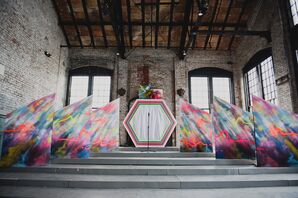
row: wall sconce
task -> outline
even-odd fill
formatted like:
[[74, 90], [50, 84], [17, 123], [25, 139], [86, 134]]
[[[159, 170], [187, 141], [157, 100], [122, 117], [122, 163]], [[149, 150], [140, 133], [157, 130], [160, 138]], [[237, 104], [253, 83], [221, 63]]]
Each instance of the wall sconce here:
[[185, 90], [181, 88], [177, 90], [177, 94], [181, 97], [184, 95], [185, 91]]
[[278, 86], [287, 82], [290, 80], [289, 74], [287, 74], [277, 79], [276, 80], [276, 85]]
[[126, 91], [124, 88], [120, 88], [121, 89], [118, 89], [117, 93], [119, 94], [117, 95], [124, 96], [125, 95]]
[[51, 55], [48, 51], [44, 51], [44, 53], [47, 57], [51, 57]]

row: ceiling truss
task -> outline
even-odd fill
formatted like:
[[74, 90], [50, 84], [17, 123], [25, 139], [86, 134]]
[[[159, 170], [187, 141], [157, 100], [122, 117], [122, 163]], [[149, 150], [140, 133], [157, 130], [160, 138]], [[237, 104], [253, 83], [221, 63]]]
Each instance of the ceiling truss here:
[[66, 43], [63, 47], [100, 48], [116, 47], [119, 56], [125, 59], [126, 48], [131, 49], [137, 47], [147, 48], [148, 47], [174, 49], [178, 49], [177, 53], [180, 59], [183, 59], [189, 49], [216, 50], [231, 50], [238, 46], [240, 37], [249, 36], [260, 36], [266, 38], [269, 42], [271, 39], [269, 31], [251, 31], [247, 30], [246, 24], [254, 3], [254, 1], [245, 0], [241, 1], [235, 0], [209, 0], [209, 7], [206, 14], [200, 17], [198, 16], [199, 6], [198, 0], [52, 0], [54, 9], [56, 10], [58, 17], [58, 22], [65, 37]]

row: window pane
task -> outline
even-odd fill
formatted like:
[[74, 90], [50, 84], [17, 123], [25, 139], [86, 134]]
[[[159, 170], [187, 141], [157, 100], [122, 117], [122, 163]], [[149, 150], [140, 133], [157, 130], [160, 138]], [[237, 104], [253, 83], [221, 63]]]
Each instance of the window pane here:
[[100, 107], [105, 105], [109, 103], [110, 101], [110, 95], [111, 89], [110, 91], [111, 85], [111, 77], [109, 76], [94, 76], [93, 81], [93, 107]]
[[191, 77], [191, 100], [192, 104], [204, 110], [210, 111], [209, 110], [209, 104], [208, 85], [208, 78], [206, 77]]
[[[271, 103], [276, 104], [278, 103], [277, 98], [277, 91], [274, 72], [274, 68], [272, 58], [272, 56], [270, 56], [248, 72], [246, 73], [247, 77], [248, 85], [248, 89], [250, 100], [250, 104], [252, 100], [252, 95], [256, 95], [254, 96], [260, 97]], [[263, 95], [262, 93], [263, 90]]]
[[[248, 89], [249, 93], [250, 101], [252, 101], [252, 95], [254, 95], [258, 97], [262, 97], [262, 96], [260, 88], [259, 79], [257, 69], [257, 67], [254, 67], [254, 68], [250, 70], [247, 74], [248, 85]], [[249, 105], [251, 105], [250, 103]]]
[[277, 104], [277, 95], [276, 84], [275, 80], [273, 64], [272, 60], [272, 56], [265, 60], [260, 64], [261, 66], [263, 86], [265, 100], [270, 102], [274, 104]]
[[88, 85], [89, 77], [87, 76], [72, 76], [71, 79], [70, 97], [70, 104], [74, 104], [73, 103], [85, 98], [88, 94]]
[[230, 82], [230, 78], [212, 78], [213, 88], [213, 95], [222, 99], [230, 103], [231, 103], [231, 97]]
[[293, 21], [294, 25], [298, 24], [298, 0], [290, 0], [290, 7]]

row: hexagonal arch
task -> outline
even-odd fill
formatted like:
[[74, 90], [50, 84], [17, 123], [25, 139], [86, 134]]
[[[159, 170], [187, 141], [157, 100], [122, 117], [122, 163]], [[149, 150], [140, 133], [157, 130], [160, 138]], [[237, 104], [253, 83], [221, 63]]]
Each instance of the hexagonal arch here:
[[177, 123], [174, 117], [166, 104], [164, 100], [158, 99], [139, 99], [135, 101], [135, 102], [123, 122], [124, 126], [136, 147], [165, 147], [165, 146], [175, 127]]

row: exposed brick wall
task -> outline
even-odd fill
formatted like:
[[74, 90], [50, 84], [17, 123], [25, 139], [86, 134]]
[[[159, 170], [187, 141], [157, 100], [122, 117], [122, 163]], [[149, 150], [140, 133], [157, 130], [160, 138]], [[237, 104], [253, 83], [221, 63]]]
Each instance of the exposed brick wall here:
[[[56, 13], [52, 7], [51, 1], [45, 0], [21, 1], [23, 0], [0, 0], [0, 64], [3, 69], [4, 66], [4, 75], [0, 75], [0, 114], [6, 114], [20, 106], [46, 95], [56, 92], [58, 101], [64, 101], [66, 80], [66, 75], [68, 64], [68, 49], [60, 49], [60, 44], [65, 44], [64, 37], [58, 25]], [[46, 57], [44, 53], [45, 50], [51, 54], [51, 57]]]
[[246, 63], [259, 51], [268, 47], [272, 47], [272, 51], [273, 61], [275, 69], [275, 78], [277, 79], [288, 74], [290, 75], [290, 81], [277, 86], [278, 101], [278, 105], [290, 111], [297, 111], [297, 99], [296, 87], [294, 79], [293, 72], [291, 72], [291, 65], [289, 61], [289, 52], [287, 51], [287, 47], [286, 38], [289, 36], [286, 31], [283, 23], [280, 11], [280, 7], [277, 0], [261, 0], [256, 7], [252, 16], [250, 17], [254, 20], [249, 21], [249, 30], [267, 30], [271, 31], [272, 42], [268, 42], [265, 38], [257, 37], [247, 37], [243, 39], [240, 45], [236, 50], [232, 52], [233, 64], [234, 62], [233, 68], [237, 71], [238, 75], [238, 82], [234, 84], [236, 84], [241, 93], [239, 105], [245, 108], [245, 98], [243, 86], [243, 75], [242, 70]]
[[[112, 83], [114, 87], [112, 93], [114, 99], [118, 97], [117, 90], [122, 87], [126, 89], [127, 91], [125, 96], [121, 97], [121, 104], [120, 123], [123, 121], [127, 113], [127, 109], [128, 101], [138, 95], [139, 85], [148, 78], [150, 84], [155, 88], [159, 88], [164, 90], [165, 100], [172, 112], [177, 116], [177, 102], [179, 98], [175, 91], [182, 87], [186, 92], [184, 96], [188, 100], [188, 72], [194, 69], [205, 67], [216, 67], [228, 70], [233, 72], [232, 65], [227, 63], [232, 60], [230, 52], [218, 51], [189, 51], [187, 58], [182, 61], [178, 59], [176, 54], [172, 51], [163, 49], [145, 49], [139, 48], [129, 52], [129, 56], [124, 60], [117, 57], [114, 49], [70, 49], [70, 64], [72, 68], [87, 66], [94, 66], [107, 68], [113, 70], [114, 72]], [[121, 124], [120, 127], [120, 144], [125, 146], [127, 133], [126, 135], [124, 128]], [[178, 136], [174, 133], [172, 141], [173, 145], [178, 144]]]
[[[239, 95], [236, 96], [236, 104], [243, 108], [246, 106], [245, 101], [244, 85], [244, 81], [242, 69], [251, 58], [259, 51], [266, 48], [271, 47], [271, 43], [270, 43], [264, 38], [258, 37], [254, 37], [248, 36], [250, 37], [243, 37], [240, 44], [237, 49], [232, 51], [232, 58], [234, 74], [236, 74], [234, 79], [235, 83], [235, 87], [238, 91]], [[261, 0], [256, 5], [248, 23], [248, 30], [257, 30], [261, 31], [268, 30], [270, 25], [269, 19], [272, 14], [273, 5], [267, 0]]]
[[[249, 22], [249, 30], [272, 30], [272, 42], [268, 43], [266, 39], [258, 37], [248, 37], [243, 39], [239, 47], [231, 52], [224, 51], [190, 50], [184, 60], [179, 60], [175, 51], [163, 49], [146, 49], [138, 48], [127, 52], [128, 57], [124, 60], [117, 57], [115, 49], [74, 49], [60, 48], [60, 44], [65, 44], [64, 37], [57, 23], [57, 18], [50, 1], [42, 0], [26, 1], [26, 3], [20, 0], [1, 0], [0, 5], [0, 20], [1, 24], [0, 28], [0, 114], [5, 114], [26, 103], [53, 92], [57, 92], [59, 101], [65, 101], [65, 90], [68, 68], [74, 69], [78, 67], [91, 66], [107, 68], [113, 70], [112, 85], [112, 99], [119, 97], [117, 91], [120, 87], [127, 90], [126, 95], [121, 97], [121, 104], [120, 123], [124, 120], [127, 110], [128, 101], [137, 95], [140, 82], [147, 81], [156, 88], [164, 89], [165, 100], [172, 112], [177, 116], [178, 111], [177, 103], [179, 99], [176, 90], [182, 88], [186, 91], [184, 97], [189, 100], [188, 85], [188, 72], [195, 69], [205, 67], [216, 67], [233, 72], [234, 80], [234, 89], [237, 105], [244, 107], [244, 96], [242, 68], [253, 55], [260, 50], [269, 47], [273, 48], [273, 59], [276, 70], [276, 78], [289, 74], [291, 78], [289, 82], [278, 86], [278, 94], [280, 105], [290, 110], [294, 109], [295, 99], [293, 79], [291, 75], [291, 71], [285, 39], [287, 35], [279, 13], [277, 1], [263, 0], [257, 5]], [[125, 145], [127, 135], [122, 124], [120, 124], [120, 145]], [[178, 138], [175, 133], [173, 137], [173, 144], [179, 145]], [[49, 58], [44, 55], [45, 50], [53, 55]], [[4, 74], [1, 72], [4, 67]]]

